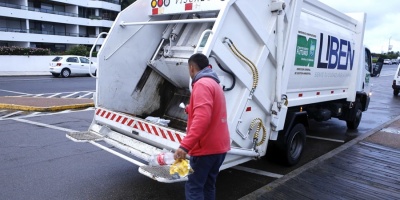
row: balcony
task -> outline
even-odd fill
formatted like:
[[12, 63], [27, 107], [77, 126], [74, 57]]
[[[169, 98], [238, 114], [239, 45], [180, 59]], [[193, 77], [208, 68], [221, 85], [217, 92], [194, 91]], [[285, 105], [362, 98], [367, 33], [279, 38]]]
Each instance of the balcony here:
[[23, 33], [42, 34], [47, 35], [66, 36], [77, 37], [96, 38], [97, 36], [98, 35], [92, 34], [84, 34], [65, 32], [46, 31], [40, 30], [31, 30], [15, 28], [0, 27], [0, 32], [6, 32]]
[[4, 3], [0, 3], [0, 7], [5, 7], [17, 9], [33, 11], [38, 12], [53, 14], [68, 16], [74, 17], [78, 17], [78, 14], [74, 13], [64, 12], [56, 11], [47, 9], [37, 8], [30, 7], [16, 4]]
[[99, 0], [102, 1], [107, 2], [120, 5], [120, 1], [118, 0]]
[[51, 35], [66, 36], [78, 37], [79, 35], [78, 33], [62, 32], [49, 31], [37, 30], [30, 30], [29, 33], [40, 34]]
[[11, 32], [24, 33], [28, 33], [28, 30], [26, 29], [10, 28], [4, 27], [0, 27], [0, 32]]

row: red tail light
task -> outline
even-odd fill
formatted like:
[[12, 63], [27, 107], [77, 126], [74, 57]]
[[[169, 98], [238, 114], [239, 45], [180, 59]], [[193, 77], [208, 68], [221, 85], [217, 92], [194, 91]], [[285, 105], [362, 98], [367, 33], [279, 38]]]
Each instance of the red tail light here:
[[61, 63], [57, 63], [56, 66], [61, 66]]

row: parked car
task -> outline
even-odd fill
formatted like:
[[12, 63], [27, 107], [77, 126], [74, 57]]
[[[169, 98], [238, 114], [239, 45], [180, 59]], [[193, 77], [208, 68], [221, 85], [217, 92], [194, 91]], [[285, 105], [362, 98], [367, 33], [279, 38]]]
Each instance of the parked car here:
[[392, 64], [392, 60], [388, 59], [384, 59], [386, 60], [383, 60], [383, 64], [390, 65]]
[[[60, 76], [65, 78], [70, 76], [72, 74], [89, 74], [89, 65], [90, 61], [87, 57], [71, 55], [67, 55], [65, 56], [58, 56], [53, 59], [50, 63], [49, 70], [55, 78]], [[93, 62], [91, 62], [91, 73], [96, 76], [97, 68], [97, 64]]]
[[397, 68], [397, 70], [394, 76], [392, 87], [394, 96], [397, 96], [399, 94], [400, 88], [400, 64]]
[[399, 61], [397, 59], [392, 59], [391, 62], [392, 60], [392, 64], [397, 64], [395, 65], [399, 64]]
[[384, 59], [384, 62], [382, 63], [387, 64], [391, 65], [392, 63], [393, 62], [389, 59]]

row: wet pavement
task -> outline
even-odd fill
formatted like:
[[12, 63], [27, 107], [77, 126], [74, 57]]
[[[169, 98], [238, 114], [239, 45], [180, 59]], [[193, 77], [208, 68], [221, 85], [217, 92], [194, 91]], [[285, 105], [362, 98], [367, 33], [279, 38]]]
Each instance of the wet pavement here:
[[394, 119], [349, 142], [317, 159], [270, 183], [256, 191], [242, 198], [242, 200], [253, 199], [288, 199], [292, 198], [299, 199], [400, 199], [400, 175], [398, 171], [400, 167], [400, 115]]

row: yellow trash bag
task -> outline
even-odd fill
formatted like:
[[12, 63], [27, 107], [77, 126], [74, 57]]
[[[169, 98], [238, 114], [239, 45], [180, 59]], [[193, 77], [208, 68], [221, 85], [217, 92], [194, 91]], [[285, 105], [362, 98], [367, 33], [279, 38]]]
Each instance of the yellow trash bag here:
[[172, 175], [176, 175], [177, 173], [180, 177], [184, 177], [188, 175], [188, 174], [193, 172], [194, 171], [190, 168], [189, 161], [186, 159], [177, 159], [170, 167], [170, 174]]

